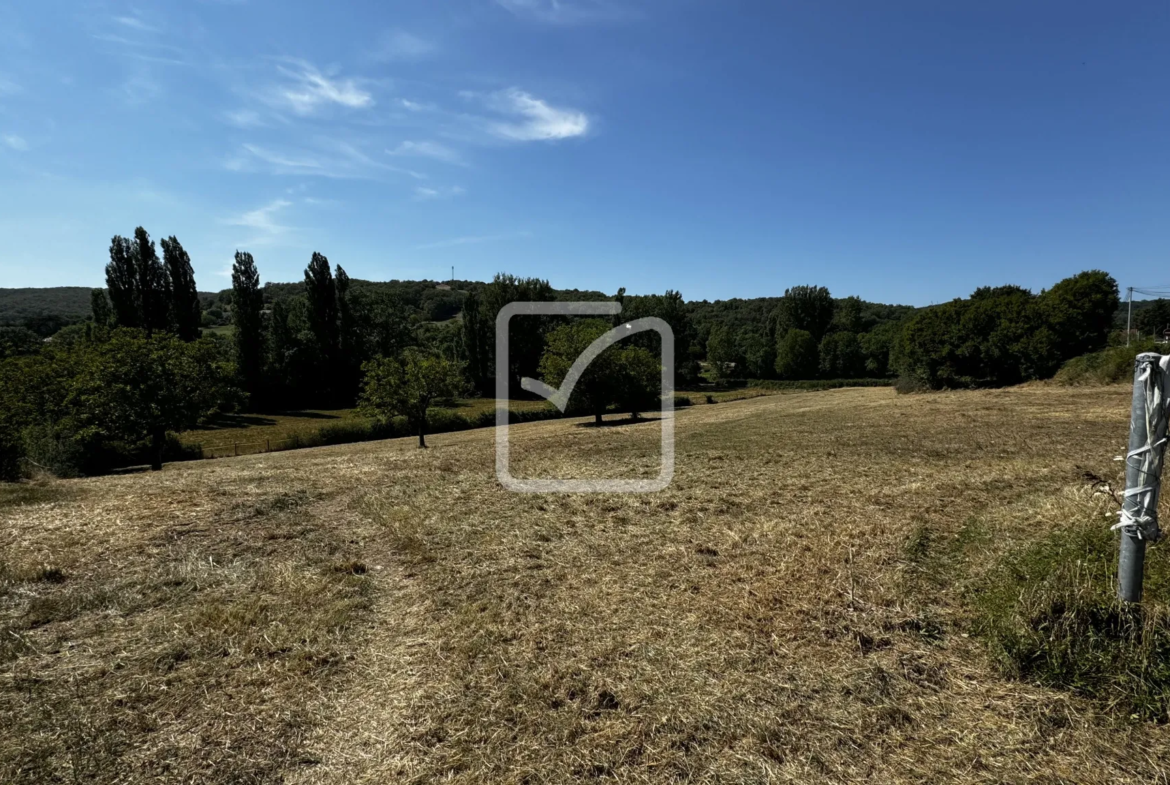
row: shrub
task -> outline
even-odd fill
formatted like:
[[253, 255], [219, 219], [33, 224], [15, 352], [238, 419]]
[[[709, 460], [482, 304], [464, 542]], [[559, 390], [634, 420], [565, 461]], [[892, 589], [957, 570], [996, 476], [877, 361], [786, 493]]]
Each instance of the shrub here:
[[27, 427], [23, 433], [23, 451], [26, 458], [34, 467], [44, 470], [59, 478], [73, 478], [96, 473], [97, 465], [102, 462], [98, 445], [92, 441], [83, 441], [74, 434], [54, 425], [39, 424]]
[[894, 388], [897, 393], [902, 394], [918, 393], [928, 391], [932, 388], [920, 379], [911, 375], [901, 375], [893, 383]]
[[1068, 386], [1132, 382], [1136, 357], [1139, 353], [1157, 351], [1161, 347], [1152, 340], [1133, 342], [1129, 347], [1121, 346], [1111, 347], [1071, 359], [1063, 365], [1053, 378], [1056, 383]]

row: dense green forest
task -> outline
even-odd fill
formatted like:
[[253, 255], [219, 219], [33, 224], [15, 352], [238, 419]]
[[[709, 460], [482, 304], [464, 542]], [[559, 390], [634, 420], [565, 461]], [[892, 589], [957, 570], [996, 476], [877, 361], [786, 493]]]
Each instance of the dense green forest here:
[[[897, 380], [900, 390], [995, 386], [1051, 377], [1064, 361], [1105, 347], [1124, 316], [1116, 283], [1106, 272], [1088, 271], [1058, 282], [1038, 295], [1016, 286], [983, 287], [968, 297], [925, 308], [871, 303], [855, 297], [835, 298], [825, 286], [793, 285], [777, 297], [689, 302], [677, 291], [648, 295], [555, 289], [548, 281], [498, 273], [491, 282], [367, 281], [350, 279], [343, 267], [314, 252], [300, 282], [261, 285], [258, 264], [250, 253], [236, 253], [231, 288], [214, 294], [198, 291], [190, 258], [173, 235], [156, 244], [140, 226], [131, 237], [112, 238], [103, 289], [0, 290], [0, 473], [12, 477], [31, 464], [62, 474], [88, 474], [136, 460], [158, 465], [177, 449], [169, 436], [225, 412], [359, 407], [375, 419], [405, 418], [424, 442], [427, 408], [434, 402], [465, 395], [493, 396], [496, 375], [495, 320], [503, 306], [515, 301], [616, 300], [624, 306], [614, 321], [538, 316], [512, 319], [508, 375], [512, 397], [531, 397], [519, 383], [526, 376], [557, 383], [581, 349], [616, 323], [646, 316], [661, 317], [675, 332], [675, 387], [685, 389], [704, 384], [789, 383], [801, 380]], [[613, 347], [582, 382], [575, 411], [593, 414], [644, 412], [657, 407], [658, 335], [647, 331]], [[1136, 329], [1159, 334], [1170, 326], [1170, 303], [1152, 300], [1133, 309]]]

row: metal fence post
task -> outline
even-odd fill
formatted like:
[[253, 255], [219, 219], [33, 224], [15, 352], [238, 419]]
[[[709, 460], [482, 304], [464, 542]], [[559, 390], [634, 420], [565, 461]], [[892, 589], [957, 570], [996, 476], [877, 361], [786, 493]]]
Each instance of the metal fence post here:
[[1136, 357], [1128, 450], [1126, 456], [1126, 487], [1119, 523], [1115, 526], [1121, 533], [1118, 568], [1118, 593], [1121, 600], [1128, 602], [1141, 601], [1146, 544], [1159, 538], [1157, 511], [1163, 461], [1167, 436], [1166, 384], [1169, 357], [1144, 352]]

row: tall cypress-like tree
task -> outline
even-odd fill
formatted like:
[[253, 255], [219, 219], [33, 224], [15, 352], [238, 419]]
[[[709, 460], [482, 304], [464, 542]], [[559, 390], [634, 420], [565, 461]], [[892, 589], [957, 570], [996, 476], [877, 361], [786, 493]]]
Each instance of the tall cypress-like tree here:
[[133, 240], [117, 236], [113, 237], [110, 248], [110, 262], [106, 268], [107, 287], [109, 291], [115, 322], [118, 326], [143, 328], [150, 337], [155, 330], [166, 330], [168, 317], [167, 284], [166, 270], [160, 262], [154, 244], [143, 227], [136, 227]]
[[109, 250], [110, 261], [106, 267], [106, 279], [112, 310], [112, 323], [124, 327], [142, 327], [142, 317], [137, 289], [137, 274], [131, 241], [125, 237], [113, 236]]
[[323, 391], [332, 392], [336, 390], [335, 375], [339, 369], [340, 346], [337, 289], [328, 258], [315, 251], [305, 272], [305, 285], [310, 327], [315, 340]]
[[201, 308], [194, 275], [189, 256], [175, 236], [161, 240], [167, 280], [167, 292], [169, 303], [169, 321], [177, 336], [184, 341], [194, 341], [200, 336], [201, 316]]
[[238, 372], [242, 387], [249, 396], [253, 408], [263, 397], [264, 340], [263, 327], [263, 296], [260, 286], [259, 275], [251, 253], [236, 251], [232, 272], [232, 315]]
[[358, 317], [350, 288], [350, 280], [344, 269], [338, 264], [335, 276], [335, 284], [337, 299], [339, 347], [340, 394], [346, 399], [356, 398], [361, 375], [361, 367], [364, 360], [363, 343], [358, 323]]
[[485, 321], [482, 300], [477, 290], [471, 290], [463, 303], [462, 322], [464, 334], [464, 347], [467, 363], [465, 371], [475, 391], [482, 395], [491, 395], [491, 382], [488, 366], [489, 355], [487, 342], [491, 339], [485, 328]]
[[109, 326], [113, 321], [113, 314], [109, 299], [108, 299], [104, 290], [100, 289], [95, 289], [91, 291], [91, 309], [93, 322], [96, 327], [104, 328]]
[[155, 245], [143, 227], [137, 227], [131, 244], [137, 280], [138, 296], [142, 318], [141, 326], [145, 329], [148, 338], [156, 331], [165, 331], [168, 320], [168, 312], [166, 271], [158, 257]]

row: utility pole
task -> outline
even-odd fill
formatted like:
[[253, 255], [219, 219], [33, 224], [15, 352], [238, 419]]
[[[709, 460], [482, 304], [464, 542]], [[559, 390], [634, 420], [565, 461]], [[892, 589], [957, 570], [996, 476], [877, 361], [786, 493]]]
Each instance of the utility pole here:
[[1128, 304], [1127, 317], [1127, 341], [1126, 346], [1128, 347], [1130, 343], [1130, 335], [1132, 319], [1132, 302], [1134, 287], [1127, 287], [1127, 300]]

